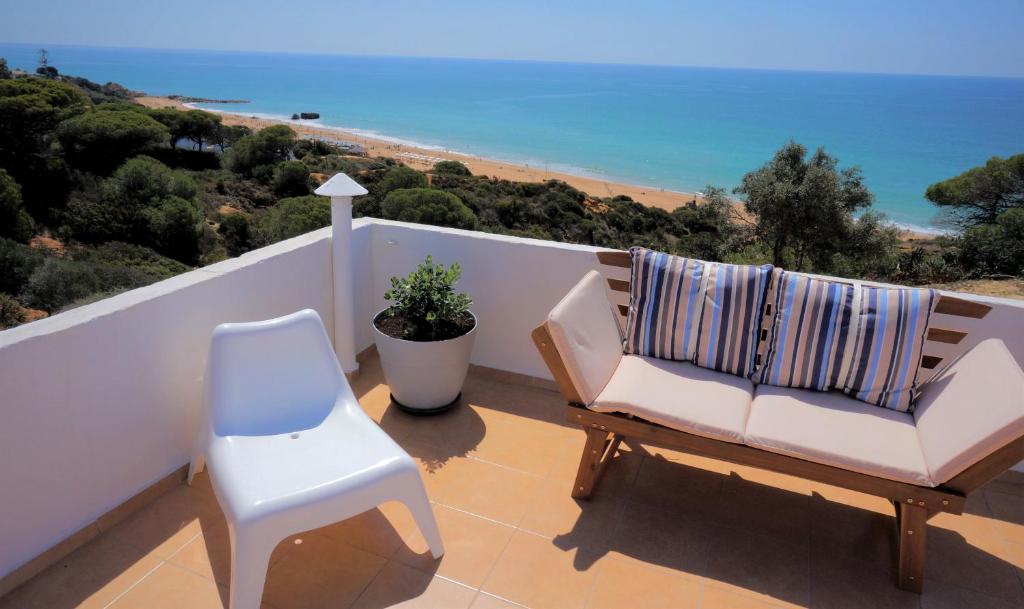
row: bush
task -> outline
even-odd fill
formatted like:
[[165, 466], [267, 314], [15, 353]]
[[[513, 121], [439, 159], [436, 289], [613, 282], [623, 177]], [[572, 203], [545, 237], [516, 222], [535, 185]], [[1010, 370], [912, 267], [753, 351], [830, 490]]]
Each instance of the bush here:
[[19, 302], [11, 296], [6, 294], [0, 293], [0, 330], [17, 326], [25, 322], [25, 313]]
[[385, 292], [385, 298], [392, 303], [384, 316], [401, 319], [404, 323], [404, 338], [409, 340], [426, 341], [452, 338], [465, 332], [460, 330], [472, 301], [465, 293], [455, 292], [454, 286], [461, 274], [461, 266], [456, 262], [447, 268], [442, 264], [434, 264], [431, 257], [427, 256], [426, 260], [405, 278], [391, 277], [391, 290]]
[[221, 220], [218, 231], [224, 241], [225, 247], [229, 255], [233, 257], [238, 256], [252, 249], [253, 239], [251, 224], [247, 216], [239, 212], [227, 215]]
[[261, 243], [268, 244], [297, 236], [329, 225], [331, 221], [330, 210], [330, 202], [326, 198], [312, 195], [302, 197], [284, 198], [272, 207], [261, 223]]
[[477, 220], [475, 214], [455, 195], [443, 191], [425, 188], [398, 189], [388, 194], [380, 206], [385, 218], [402, 221], [469, 229], [475, 228]]
[[426, 176], [422, 173], [411, 168], [403, 166], [399, 166], [387, 172], [384, 176], [372, 189], [373, 195], [382, 201], [390, 192], [400, 189], [425, 188], [428, 184]]
[[32, 274], [22, 294], [24, 302], [31, 307], [45, 310], [51, 314], [78, 299], [86, 297], [100, 289], [100, 282], [94, 270], [88, 265], [70, 260], [47, 258]]
[[44, 262], [44, 255], [39, 251], [5, 238], [0, 238], [0, 293], [15, 295], [20, 294], [32, 273]]
[[287, 197], [294, 196], [300, 196], [309, 194], [309, 169], [300, 161], [295, 160], [291, 161], [285, 161], [276, 166], [273, 171], [272, 187], [276, 194]]
[[29, 240], [34, 235], [34, 223], [31, 217], [25, 211], [22, 205], [21, 188], [15, 181], [4, 169], [0, 167], [0, 237], [7, 237], [24, 242]]
[[463, 163], [453, 160], [445, 160], [437, 163], [433, 166], [433, 172], [439, 174], [444, 174], [460, 176], [471, 176], [472, 174], [468, 168]]
[[225, 167], [234, 172], [246, 175], [252, 175], [253, 170], [258, 167], [268, 165], [273, 165], [281, 161], [288, 159], [295, 145], [295, 131], [284, 125], [276, 125], [238, 139], [225, 155], [224, 162]]
[[145, 208], [139, 215], [144, 219], [146, 235], [144, 242], [159, 252], [172, 258], [193, 265], [200, 255], [200, 244], [203, 216], [192, 202], [174, 195], [170, 195], [160, 200], [159, 204]]
[[956, 241], [954, 247], [958, 261], [967, 273], [973, 277], [1008, 275], [1019, 276], [1024, 274], [1024, 208], [1015, 208], [1003, 212], [998, 216], [995, 224], [985, 224], [967, 229]]

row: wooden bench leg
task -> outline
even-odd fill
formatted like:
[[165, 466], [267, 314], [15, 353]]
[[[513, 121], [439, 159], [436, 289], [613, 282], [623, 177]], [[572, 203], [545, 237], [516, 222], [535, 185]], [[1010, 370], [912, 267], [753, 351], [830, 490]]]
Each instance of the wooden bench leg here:
[[899, 531], [898, 548], [898, 586], [902, 589], [918, 593], [922, 593], [925, 558], [926, 524], [928, 517], [928, 512], [924, 507], [906, 503], [897, 503], [897, 522]]
[[587, 437], [571, 497], [582, 499], [589, 498], [596, 484], [608, 463], [614, 456], [622, 437], [596, 428], [586, 428]]

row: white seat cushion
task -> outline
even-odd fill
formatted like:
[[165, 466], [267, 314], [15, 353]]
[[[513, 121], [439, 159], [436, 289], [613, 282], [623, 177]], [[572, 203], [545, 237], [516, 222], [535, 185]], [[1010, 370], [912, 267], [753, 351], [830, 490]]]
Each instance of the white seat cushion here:
[[741, 444], [753, 394], [753, 384], [747, 379], [699, 367], [686, 362], [672, 361], [634, 355], [624, 355], [607, 385], [589, 407], [597, 411], [628, 413], [668, 427], [706, 437]]
[[1001, 339], [989, 339], [980, 343], [923, 387], [914, 415], [923, 452], [933, 479], [940, 484], [946, 482], [975, 463], [1024, 435], [1024, 373]]
[[912, 415], [867, 404], [835, 392], [827, 393], [808, 390], [758, 385], [744, 437], [747, 445], [773, 452], [882, 478], [923, 486], [934, 486], [927, 469]]

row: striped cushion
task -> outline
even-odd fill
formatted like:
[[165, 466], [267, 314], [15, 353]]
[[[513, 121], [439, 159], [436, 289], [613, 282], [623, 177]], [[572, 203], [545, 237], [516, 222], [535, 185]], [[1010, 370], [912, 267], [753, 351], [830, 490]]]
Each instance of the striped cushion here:
[[771, 302], [775, 312], [771, 323], [762, 365], [757, 376], [757, 382], [771, 385], [813, 389], [825, 391], [839, 386], [846, 375], [842, 365], [848, 360], [844, 357], [853, 324], [855, 285], [817, 279], [783, 270], [773, 291]]
[[626, 326], [625, 353], [682, 361], [693, 361], [703, 300], [701, 284], [704, 277], [705, 263], [650, 250], [635, 247], [630, 249], [632, 264], [630, 288], [630, 301]]
[[773, 272], [773, 265], [757, 266], [707, 263], [706, 286], [697, 349], [693, 363], [699, 366], [745, 377], [753, 374], [762, 318], [761, 313]]
[[752, 371], [763, 303], [772, 272], [773, 266], [741, 266], [697, 261], [641, 248], [631, 248], [632, 265], [629, 309], [626, 323], [625, 353], [692, 362], [703, 367], [747, 377]]
[[879, 288], [862, 286], [859, 300], [857, 330], [854, 336], [849, 368], [842, 386], [843, 391], [856, 399], [898, 411], [908, 411], [917, 394], [917, 378], [930, 317], [938, 300], [938, 292], [930, 289], [898, 288]]

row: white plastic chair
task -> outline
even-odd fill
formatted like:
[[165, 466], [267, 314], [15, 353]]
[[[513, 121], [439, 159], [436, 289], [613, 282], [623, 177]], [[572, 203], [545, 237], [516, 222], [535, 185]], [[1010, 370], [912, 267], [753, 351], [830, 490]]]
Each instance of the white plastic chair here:
[[419, 472], [412, 458], [363, 412], [343, 374], [317, 312], [308, 309], [283, 317], [260, 322], [222, 324], [213, 331], [205, 385], [205, 418], [199, 431], [188, 481], [208, 463], [214, 492], [228, 520], [231, 548], [230, 609], [257, 609], [260, 604], [270, 555], [277, 544], [290, 535], [338, 522], [390, 501], [400, 501], [409, 508], [436, 559], [443, 554], [442, 542]]

